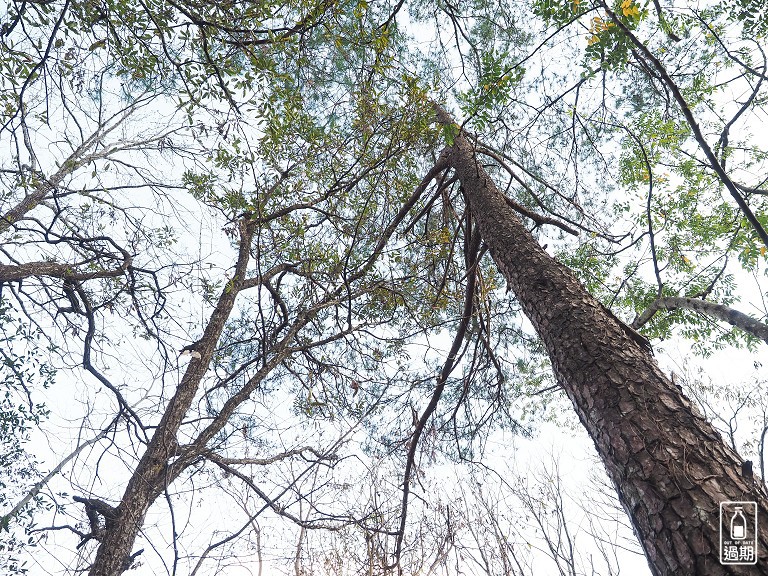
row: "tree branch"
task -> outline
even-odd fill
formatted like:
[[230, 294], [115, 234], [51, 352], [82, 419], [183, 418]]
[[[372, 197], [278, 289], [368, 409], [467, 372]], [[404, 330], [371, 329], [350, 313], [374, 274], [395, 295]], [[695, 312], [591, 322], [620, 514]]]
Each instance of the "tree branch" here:
[[608, 15], [616, 25], [636, 47], [643, 57], [650, 61], [677, 102], [697, 142], [704, 153], [712, 169], [729, 192], [740, 209], [760, 238], [764, 245], [768, 246], [768, 234], [740, 193], [737, 187], [725, 170], [706, 140], [692, 111], [676, 83], [671, 77], [662, 63], [654, 55], [611, 9], [605, 1], [601, 0], [601, 5]]
[[76, 448], [68, 455], [45, 476], [33, 486], [31, 490], [17, 503], [9, 513], [0, 518], [0, 526], [7, 526], [10, 520], [18, 514], [47, 484], [52, 478], [56, 475], [73, 459], [86, 448], [96, 443], [105, 437], [117, 420], [116, 418], [110, 425], [93, 438], [80, 445]]
[[659, 310], [689, 309], [713, 317], [732, 325], [768, 343], [768, 325], [757, 320], [743, 313], [724, 305], [699, 299], [686, 297], [664, 297], [656, 300], [633, 322], [632, 327], [637, 329], [646, 324]]

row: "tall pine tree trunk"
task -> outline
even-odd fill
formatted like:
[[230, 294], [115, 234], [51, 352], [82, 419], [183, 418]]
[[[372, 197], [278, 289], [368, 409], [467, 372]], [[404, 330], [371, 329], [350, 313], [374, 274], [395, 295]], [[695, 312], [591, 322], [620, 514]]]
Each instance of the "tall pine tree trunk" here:
[[[549, 256], [532, 237], [475, 157], [473, 146], [463, 135], [458, 135], [450, 150], [450, 163], [458, 175], [473, 217], [494, 259], [547, 348], [557, 381], [563, 387], [592, 439], [632, 523], [654, 575], [742, 575], [768, 574], [768, 502], [765, 491], [740, 474], [742, 461], [676, 386], [661, 372], [650, 352], [638, 343], [639, 339], [590, 295], [569, 270]], [[756, 566], [722, 566], [719, 561], [719, 506], [722, 501], [756, 500], [758, 504], [758, 562]]]

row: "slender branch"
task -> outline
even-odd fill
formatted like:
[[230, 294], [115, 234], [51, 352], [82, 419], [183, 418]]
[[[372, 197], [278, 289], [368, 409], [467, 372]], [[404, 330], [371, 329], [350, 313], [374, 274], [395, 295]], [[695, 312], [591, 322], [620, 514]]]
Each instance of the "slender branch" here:
[[662, 29], [671, 41], [678, 42], [682, 39], [672, 31], [671, 27], [664, 16], [659, 0], [653, 0], [653, 3], [661, 29]]
[[467, 331], [473, 311], [476, 281], [477, 275], [475, 266], [480, 245], [480, 235], [478, 230], [474, 230], [468, 240], [469, 246], [469, 254], [471, 254], [471, 264], [466, 287], [463, 313], [449, 353], [445, 361], [429, 403], [422, 414], [415, 423], [415, 428], [411, 437], [404, 474], [402, 500], [400, 516], [400, 523], [396, 538], [394, 553], [394, 563], [391, 567], [397, 566], [400, 559], [405, 532], [411, 477], [412, 471], [415, 465], [415, 458], [419, 440], [427, 423], [436, 409], [448, 378], [455, 367], [457, 357]]
[[87, 272], [79, 272], [75, 269], [79, 264], [66, 264], [50, 261], [42, 261], [30, 262], [17, 265], [10, 265], [0, 264], [0, 282], [18, 281], [30, 277], [48, 277], [63, 278], [74, 281], [81, 281], [99, 278], [108, 278], [119, 277], [130, 267], [132, 260], [131, 255], [124, 251], [122, 261], [119, 267], [112, 269], [95, 270]]
[[606, 13], [646, 59], [651, 62], [678, 104], [697, 142], [707, 158], [711, 167], [734, 199], [742, 212], [761, 239], [764, 245], [768, 246], [768, 234], [740, 193], [737, 187], [725, 170], [706, 140], [689, 106], [676, 83], [671, 77], [664, 66], [611, 9], [605, 1], [601, 0], [601, 4]]
[[[741, 106], [731, 119], [723, 128], [717, 145], [720, 149], [721, 163], [724, 168], [726, 166], [727, 156], [727, 151], [729, 140], [729, 133], [731, 128], [738, 120], [750, 107], [758, 96], [761, 87], [764, 79], [764, 75], [761, 75], [751, 93], [745, 102]], [[760, 48], [763, 58], [763, 73], [768, 67], [768, 63], [766, 63], [766, 56], [763, 50]], [[737, 188], [742, 189], [738, 185]]]
[[72, 287], [77, 293], [85, 308], [84, 315], [86, 316], [88, 327], [84, 340], [83, 357], [82, 363], [83, 367], [106, 387], [114, 393], [120, 407], [120, 415], [124, 411], [132, 418], [135, 425], [139, 427], [142, 431], [145, 441], [148, 441], [146, 429], [139, 417], [127, 402], [118, 388], [114, 385], [99, 371], [94, 367], [91, 361], [92, 343], [95, 334], [96, 326], [95, 312], [86, 293], [79, 282], [73, 282]]
[[[278, 515], [286, 518], [297, 525], [304, 528], [317, 529], [323, 529], [332, 531], [339, 530], [346, 526], [348, 522], [342, 522], [337, 525], [324, 522], [314, 521], [305, 521], [291, 513], [287, 511], [287, 506], [280, 506], [279, 499], [288, 492], [290, 486], [281, 490], [277, 496], [271, 497], [258, 487], [254, 481], [247, 475], [235, 468], [225, 463], [221, 459], [211, 454], [209, 454], [205, 457], [227, 473], [239, 479], [258, 495], [265, 503], [266, 507], [270, 508]], [[308, 472], [311, 468], [315, 466], [317, 462], [313, 462], [310, 466], [304, 473]]]
[[751, 194], [768, 195], [768, 189], [759, 188], [755, 187], [749, 187], [741, 184], [735, 183], [736, 187], [744, 192]]
[[559, 228], [566, 232], [575, 236], [579, 236], [579, 232], [557, 220], [537, 213], [530, 210], [505, 195], [504, 199], [509, 206], [524, 216], [534, 221], [538, 225], [550, 224]]
[[265, 458], [228, 458], [219, 456], [210, 451], [203, 454], [206, 458], [219, 464], [232, 465], [255, 465], [264, 466], [296, 456], [300, 456], [304, 457], [304, 453], [308, 452], [312, 454], [319, 460], [334, 460], [338, 457], [334, 454], [329, 454], [321, 453], [309, 446], [305, 446], [300, 448], [292, 449], [274, 456]]
[[143, 94], [126, 106], [108, 118], [100, 122], [96, 129], [75, 148], [69, 156], [61, 162], [59, 169], [49, 177], [38, 171], [31, 171], [29, 178], [33, 189], [18, 204], [0, 217], [0, 233], [5, 232], [46, 199], [48, 195], [58, 189], [63, 181], [81, 167], [97, 160], [101, 160], [121, 151], [137, 150], [163, 140], [168, 134], [164, 133], [135, 141], [120, 140], [108, 145], [104, 143], [105, 137], [123, 125], [125, 121], [141, 107], [147, 105], [154, 96]]
[[7, 526], [10, 520], [18, 514], [47, 484], [53, 477], [59, 473], [66, 465], [86, 448], [98, 442], [107, 435], [117, 421], [115, 419], [108, 427], [101, 431], [98, 435], [78, 446], [45, 476], [33, 486], [31, 490], [19, 501], [9, 513], [0, 518], [0, 526]]

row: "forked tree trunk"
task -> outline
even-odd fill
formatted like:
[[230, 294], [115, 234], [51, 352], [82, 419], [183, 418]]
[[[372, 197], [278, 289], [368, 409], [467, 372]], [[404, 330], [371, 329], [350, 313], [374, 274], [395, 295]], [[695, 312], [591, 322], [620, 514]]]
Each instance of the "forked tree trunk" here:
[[[650, 352], [637, 343], [637, 338], [586, 291], [570, 271], [547, 254], [532, 237], [477, 160], [471, 143], [462, 135], [457, 136], [450, 150], [450, 163], [458, 175], [473, 216], [494, 259], [547, 348], [557, 381], [564, 388], [592, 439], [632, 523], [654, 575], [703, 576], [768, 574], [768, 501], [765, 490], [741, 475], [741, 458], [723, 442], [720, 435], [658, 367]], [[719, 561], [719, 506], [722, 501], [758, 501], [758, 561], [756, 566], [722, 566]]]

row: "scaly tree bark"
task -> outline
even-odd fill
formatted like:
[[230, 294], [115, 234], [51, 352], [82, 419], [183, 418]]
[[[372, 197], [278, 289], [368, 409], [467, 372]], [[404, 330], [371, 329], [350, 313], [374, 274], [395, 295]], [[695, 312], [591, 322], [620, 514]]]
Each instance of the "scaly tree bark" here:
[[[548, 350], [557, 381], [566, 392], [592, 439], [633, 525], [654, 575], [743, 575], [768, 574], [768, 527], [763, 520], [758, 536], [758, 561], [756, 566], [719, 565], [719, 505], [722, 501], [757, 500], [760, 519], [768, 518], [768, 498], [764, 489], [740, 474], [742, 461], [674, 384], [661, 372], [650, 351], [642, 346], [638, 337], [586, 291], [570, 271], [547, 254], [530, 234], [477, 159], [472, 143], [460, 132], [449, 149], [449, 163], [457, 173], [472, 214], [495, 261]], [[438, 110], [439, 121], [444, 124], [453, 123], [444, 111]]]

